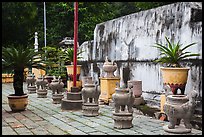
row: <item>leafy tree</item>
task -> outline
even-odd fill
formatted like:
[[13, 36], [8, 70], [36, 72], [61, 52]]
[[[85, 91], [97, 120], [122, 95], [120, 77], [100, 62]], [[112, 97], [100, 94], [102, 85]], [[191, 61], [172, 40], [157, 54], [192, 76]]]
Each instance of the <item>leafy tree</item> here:
[[33, 27], [35, 23], [36, 16], [37, 11], [34, 3], [32, 2], [2, 2], [2, 45], [4, 46], [8, 46], [14, 44], [14, 45], [18, 45], [27, 46], [32, 40], [32, 44], [33, 42], [34, 29]]

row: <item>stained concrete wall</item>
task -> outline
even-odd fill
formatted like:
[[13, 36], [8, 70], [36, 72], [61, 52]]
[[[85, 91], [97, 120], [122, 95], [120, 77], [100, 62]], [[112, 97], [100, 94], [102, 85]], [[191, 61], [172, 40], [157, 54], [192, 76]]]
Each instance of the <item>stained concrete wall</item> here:
[[122, 82], [126, 83], [129, 80], [142, 80], [142, 88], [144, 93], [160, 93], [163, 89], [160, 67], [162, 65], [151, 62], [158, 57], [160, 53], [158, 49], [151, 47], [156, 43], [166, 43], [164, 37], [166, 36], [175, 41], [175, 42], [179, 41], [184, 45], [196, 42], [197, 44], [187, 50], [192, 52], [201, 54], [199, 57], [183, 62], [183, 64], [190, 67], [188, 82], [186, 86], [186, 93], [193, 89], [199, 91], [200, 96], [202, 98], [202, 2], [180, 2], [172, 4], [132, 14], [101, 23], [96, 25], [94, 32], [94, 40], [85, 42], [80, 46], [80, 50], [84, 50], [82, 62], [84, 69], [81, 75], [90, 75], [94, 77], [94, 80], [98, 80], [98, 76], [103, 75], [102, 66], [107, 55], [108, 59], [116, 61], [119, 69], [114, 73], [120, 74]]

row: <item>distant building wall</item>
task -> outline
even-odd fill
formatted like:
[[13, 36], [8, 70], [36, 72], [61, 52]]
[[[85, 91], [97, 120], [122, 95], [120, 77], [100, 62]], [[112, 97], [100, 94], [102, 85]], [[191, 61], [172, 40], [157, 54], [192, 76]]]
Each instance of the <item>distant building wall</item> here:
[[80, 50], [84, 50], [82, 62], [84, 69], [81, 75], [90, 75], [94, 77], [94, 79], [98, 81], [98, 77], [102, 74], [102, 66], [107, 55], [108, 59], [116, 61], [118, 67], [117, 74], [123, 73], [121, 79], [126, 85], [128, 80], [142, 80], [142, 88], [144, 92], [156, 92], [160, 93], [163, 89], [161, 74], [160, 69], [161, 65], [151, 62], [158, 57], [160, 53], [156, 48], [152, 47], [156, 43], [166, 43], [164, 37], [166, 36], [175, 41], [175, 42], [179, 41], [184, 45], [195, 42], [198, 43], [185, 51], [190, 51], [194, 53], [200, 53], [201, 55], [197, 58], [182, 63], [190, 68], [185, 94], [186, 93], [193, 89], [199, 91], [200, 97], [202, 97], [202, 2], [181, 2], [172, 4], [132, 14], [101, 23], [96, 25], [94, 32], [94, 40], [85, 42], [80, 46]]

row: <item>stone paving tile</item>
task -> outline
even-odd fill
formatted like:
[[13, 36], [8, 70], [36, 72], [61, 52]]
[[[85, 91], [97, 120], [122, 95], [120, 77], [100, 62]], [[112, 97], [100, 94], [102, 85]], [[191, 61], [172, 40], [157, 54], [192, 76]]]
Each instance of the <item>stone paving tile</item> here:
[[28, 129], [24, 127], [22, 128], [17, 128], [13, 129], [19, 134], [17, 135], [33, 135], [33, 133]]
[[31, 129], [31, 133], [32, 132], [36, 135], [51, 135], [51, 133], [41, 127], [37, 127], [33, 129]]
[[96, 131], [98, 132], [92, 132], [88, 134], [90, 135], [107, 135], [107, 134], [102, 132]]
[[[26, 110], [21, 112], [13, 113], [8, 105], [7, 96], [9, 94], [12, 92], [12, 84], [2, 84], [3, 89], [2, 96], [2, 134], [21, 135], [21, 134], [30, 135], [91, 135], [172, 135], [163, 131], [163, 126], [169, 123], [164, 121], [154, 119], [143, 115], [133, 114], [134, 117], [132, 123], [133, 123], [133, 127], [129, 129], [118, 129], [114, 128], [114, 121], [112, 118], [113, 107], [105, 105], [99, 105], [100, 109], [99, 110], [99, 116], [93, 117], [89, 117], [83, 116], [82, 110], [76, 111], [61, 110], [61, 104], [52, 104], [52, 95], [51, 90], [48, 94], [47, 98], [37, 98], [37, 93], [29, 94], [29, 104]], [[192, 129], [192, 133], [188, 135], [202, 135], [202, 131], [198, 130]], [[26, 84], [24, 84], [24, 88], [26, 88]]]
[[11, 127], [7, 126], [3, 127], [2, 128], [2, 135], [17, 135], [17, 134]]
[[43, 126], [47, 131], [54, 135], [65, 135], [68, 133], [64, 131], [53, 125], [46, 125], [48, 126]]

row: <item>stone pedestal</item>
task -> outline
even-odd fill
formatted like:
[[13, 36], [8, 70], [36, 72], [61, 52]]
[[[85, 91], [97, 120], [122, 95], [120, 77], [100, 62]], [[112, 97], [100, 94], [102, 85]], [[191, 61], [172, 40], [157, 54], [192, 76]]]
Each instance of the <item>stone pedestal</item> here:
[[27, 89], [29, 94], [36, 93], [36, 86], [34, 85], [32, 86], [28, 86], [28, 88]]
[[82, 101], [83, 103], [82, 98], [82, 94], [78, 87], [71, 87], [71, 92], [67, 92], [66, 95], [67, 93], [67, 98], [63, 98], [61, 104], [61, 109], [64, 110], [81, 110], [82, 108]]
[[52, 95], [53, 103], [54, 104], [60, 104], [62, 99], [64, 98], [63, 94], [54, 94]]
[[98, 116], [99, 115], [98, 111], [99, 109], [99, 105], [98, 104], [88, 103], [84, 103], [82, 106], [83, 115], [86, 116], [91, 116], [89, 117], [94, 116]]
[[40, 98], [46, 98], [47, 96], [47, 89], [38, 89], [37, 92], [37, 97]]
[[123, 129], [134, 127], [133, 126], [132, 122], [133, 118], [133, 114], [131, 113], [117, 113], [113, 112], [114, 126], [114, 128]]
[[100, 78], [101, 88], [101, 93], [99, 97], [100, 100], [106, 103], [108, 103], [111, 98], [112, 100], [112, 94], [115, 93], [116, 84], [118, 81], [118, 83], [120, 82], [120, 78], [119, 77], [107, 78], [103, 77], [105, 78]]

